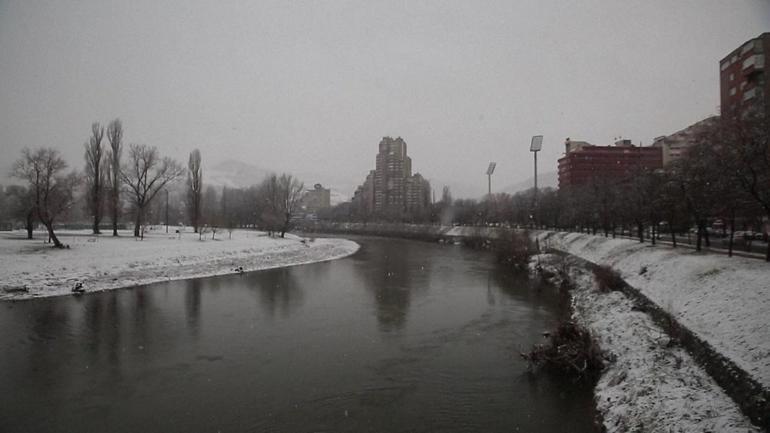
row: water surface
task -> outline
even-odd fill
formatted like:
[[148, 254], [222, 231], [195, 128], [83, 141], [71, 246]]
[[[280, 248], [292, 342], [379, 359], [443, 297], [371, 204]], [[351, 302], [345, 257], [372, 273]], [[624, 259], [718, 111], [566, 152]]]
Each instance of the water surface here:
[[64, 297], [0, 304], [0, 432], [318, 432], [322, 431], [391, 432], [589, 432], [591, 428], [591, 392], [588, 388], [528, 374], [518, 353], [543, 340], [540, 334], [558, 319], [559, 300], [552, 289], [537, 287], [497, 266], [490, 254], [458, 247], [403, 240], [358, 238], [362, 250], [350, 257], [334, 261], [239, 275], [163, 283], [74, 297]]

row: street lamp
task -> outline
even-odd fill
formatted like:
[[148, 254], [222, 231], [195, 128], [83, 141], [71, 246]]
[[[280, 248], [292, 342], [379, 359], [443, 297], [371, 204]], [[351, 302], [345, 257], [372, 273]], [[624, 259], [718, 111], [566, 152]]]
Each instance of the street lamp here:
[[538, 135], [532, 137], [531, 141], [530, 152], [533, 152], [534, 158], [534, 182], [535, 194], [537, 194], [537, 152], [541, 151], [543, 137], [542, 135]]
[[537, 180], [537, 152], [541, 151], [543, 136], [541, 135], [537, 135], [532, 137], [531, 141], [530, 150], [534, 156], [534, 189], [532, 211], [532, 219], [535, 224], [534, 218], [537, 206], [537, 195], [538, 191]]
[[168, 224], [169, 218], [168, 212], [169, 204], [169, 194], [168, 189], [165, 189], [165, 196], [166, 200], [165, 209], [165, 217], [166, 233], [168, 233]]
[[488, 193], [491, 197], [491, 176], [493, 173], [496, 167], [496, 162], [490, 162], [488, 169], [486, 173], [488, 177]]

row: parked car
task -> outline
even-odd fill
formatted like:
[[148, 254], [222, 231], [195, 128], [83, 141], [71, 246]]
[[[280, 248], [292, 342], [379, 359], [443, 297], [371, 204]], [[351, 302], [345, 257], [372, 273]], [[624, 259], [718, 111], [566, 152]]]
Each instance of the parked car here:
[[751, 231], [735, 231], [734, 234], [734, 239], [746, 239], [751, 240], [755, 239], [755, 234]]

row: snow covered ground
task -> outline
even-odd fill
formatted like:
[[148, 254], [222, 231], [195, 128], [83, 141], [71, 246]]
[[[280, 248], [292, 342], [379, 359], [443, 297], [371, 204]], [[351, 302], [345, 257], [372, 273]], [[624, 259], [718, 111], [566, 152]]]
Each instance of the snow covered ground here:
[[[188, 229], [179, 236], [173, 227], [168, 235], [164, 229], [149, 230], [143, 240], [135, 240], [127, 230], [116, 238], [109, 235], [94, 236], [85, 231], [63, 231], [57, 234], [62, 242], [69, 245], [71, 249], [54, 249], [44, 242], [45, 234], [37, 232], [35, 240], [26, 240], [24, 231], [0, 233], [0, 299], [18, 299], [69, 294], [76, 283], [81, 282], [87, 292], [125, 287], [154, 282], [233, 273], [235, 268], [242, 267], [245, 272], [329, 260], [347, 256], [356, 252], [360, 245], [348, 240], [323, 238], [306, 240], [287, 234], [285, 239], [268, 237], [264, 232], [237, 230], [232, 233], [232, 240], [226, 231], [217, 232], [216, 240], [211, 240], [211, 233], [207, 233], [202, 240]], [[13, 289], [26, 287], [29, 292], [20, 292]]]
[[[573, 265], [569, 276], [576, 286], [571, 292], [574, 319], [592, 332], [601, 347], [613, 359], [601, 376], [595, 390], [595, 398], [605, 426], [609, 432], [760, 432], [741, 412], [737, 406], [704, 370], [700, 368], [685, 350], [669, 343], [669, 338], [646, 313], [635, 311], [633, 302], [620, 292], [600, 293], [590, 272]], [[554, 270], [559, 269], [556, 256], [540, 255], [539, 261]]]
[[766, 388], [770, 388], [770, 322], [767, 315], [770, 310], [770, 263], [755, 259], [735, 257], [729, 258], [723, 255], [697, 253], [689, 250], [643, 244], [630, 240], [611, 239], [584, 234], [543, 232], [538, 235], [542, 246], [550, 246], [596, 263], [609, 265], [621, 273], [625, 280], [659, 306], [675, 316], [677, 320], [751, 375]]

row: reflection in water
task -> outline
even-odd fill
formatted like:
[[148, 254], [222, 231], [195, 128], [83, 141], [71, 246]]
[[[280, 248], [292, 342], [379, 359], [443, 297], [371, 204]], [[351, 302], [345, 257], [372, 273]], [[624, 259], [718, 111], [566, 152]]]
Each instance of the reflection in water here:
[[287, 268], [280, 268], [259, 273], [253, 273], [246, 276], [249, 282], [254, 284], [257, 288], [261, 307], [273, 317], [278, 311], [284, 317], [288, 317], [291, 313], [302, 305], [303, 295], [302, 286], [297, 283], [294, 274], [296, 267], [291, 267]]
[[427, 276], [430, 270], [425, 269], [425, 260], [414, 261], [417, 258], [411, 257], [409, 248], [404, 248], [403, 241], [395, 240], [373, 252], [364, 247], [357, 258], [361, 264], [359, 270], [369, 282], [368, 286], [373, 292], [377, 310], [377, 318], [381, 331], [386, 332], [399, 330], [405, 326], [413, 290], [418, 290], [417, 286], [412, 282], [416, 267]]
[[201, 295], [202, 287], [204, 283], [202, 279], [194, 279], [190, 281], [189, 289], [185, 291], [185, 307], [188, 329], [191, 335], [196, 336], [198, 335], [199, 327], [201, 303]]
[[525, 363], [517, 362], [519, 352], [542, 340], [541, 333], [557, 319], [558, 296], [496, 266], [491, 255], [458, 247], [396, 240], [362, 239], [362, 250], [352, 257], [331, 262], [214, 278], [169, 282], [123, 290], [0, 305], [0, 372], [0, 426], [13, 426], [12, 431], [103, 431], [127, 432], [146, 431], [182, 432], [197, 431], [486, 431], [591, 432], [591, 390], [527, 375]]

